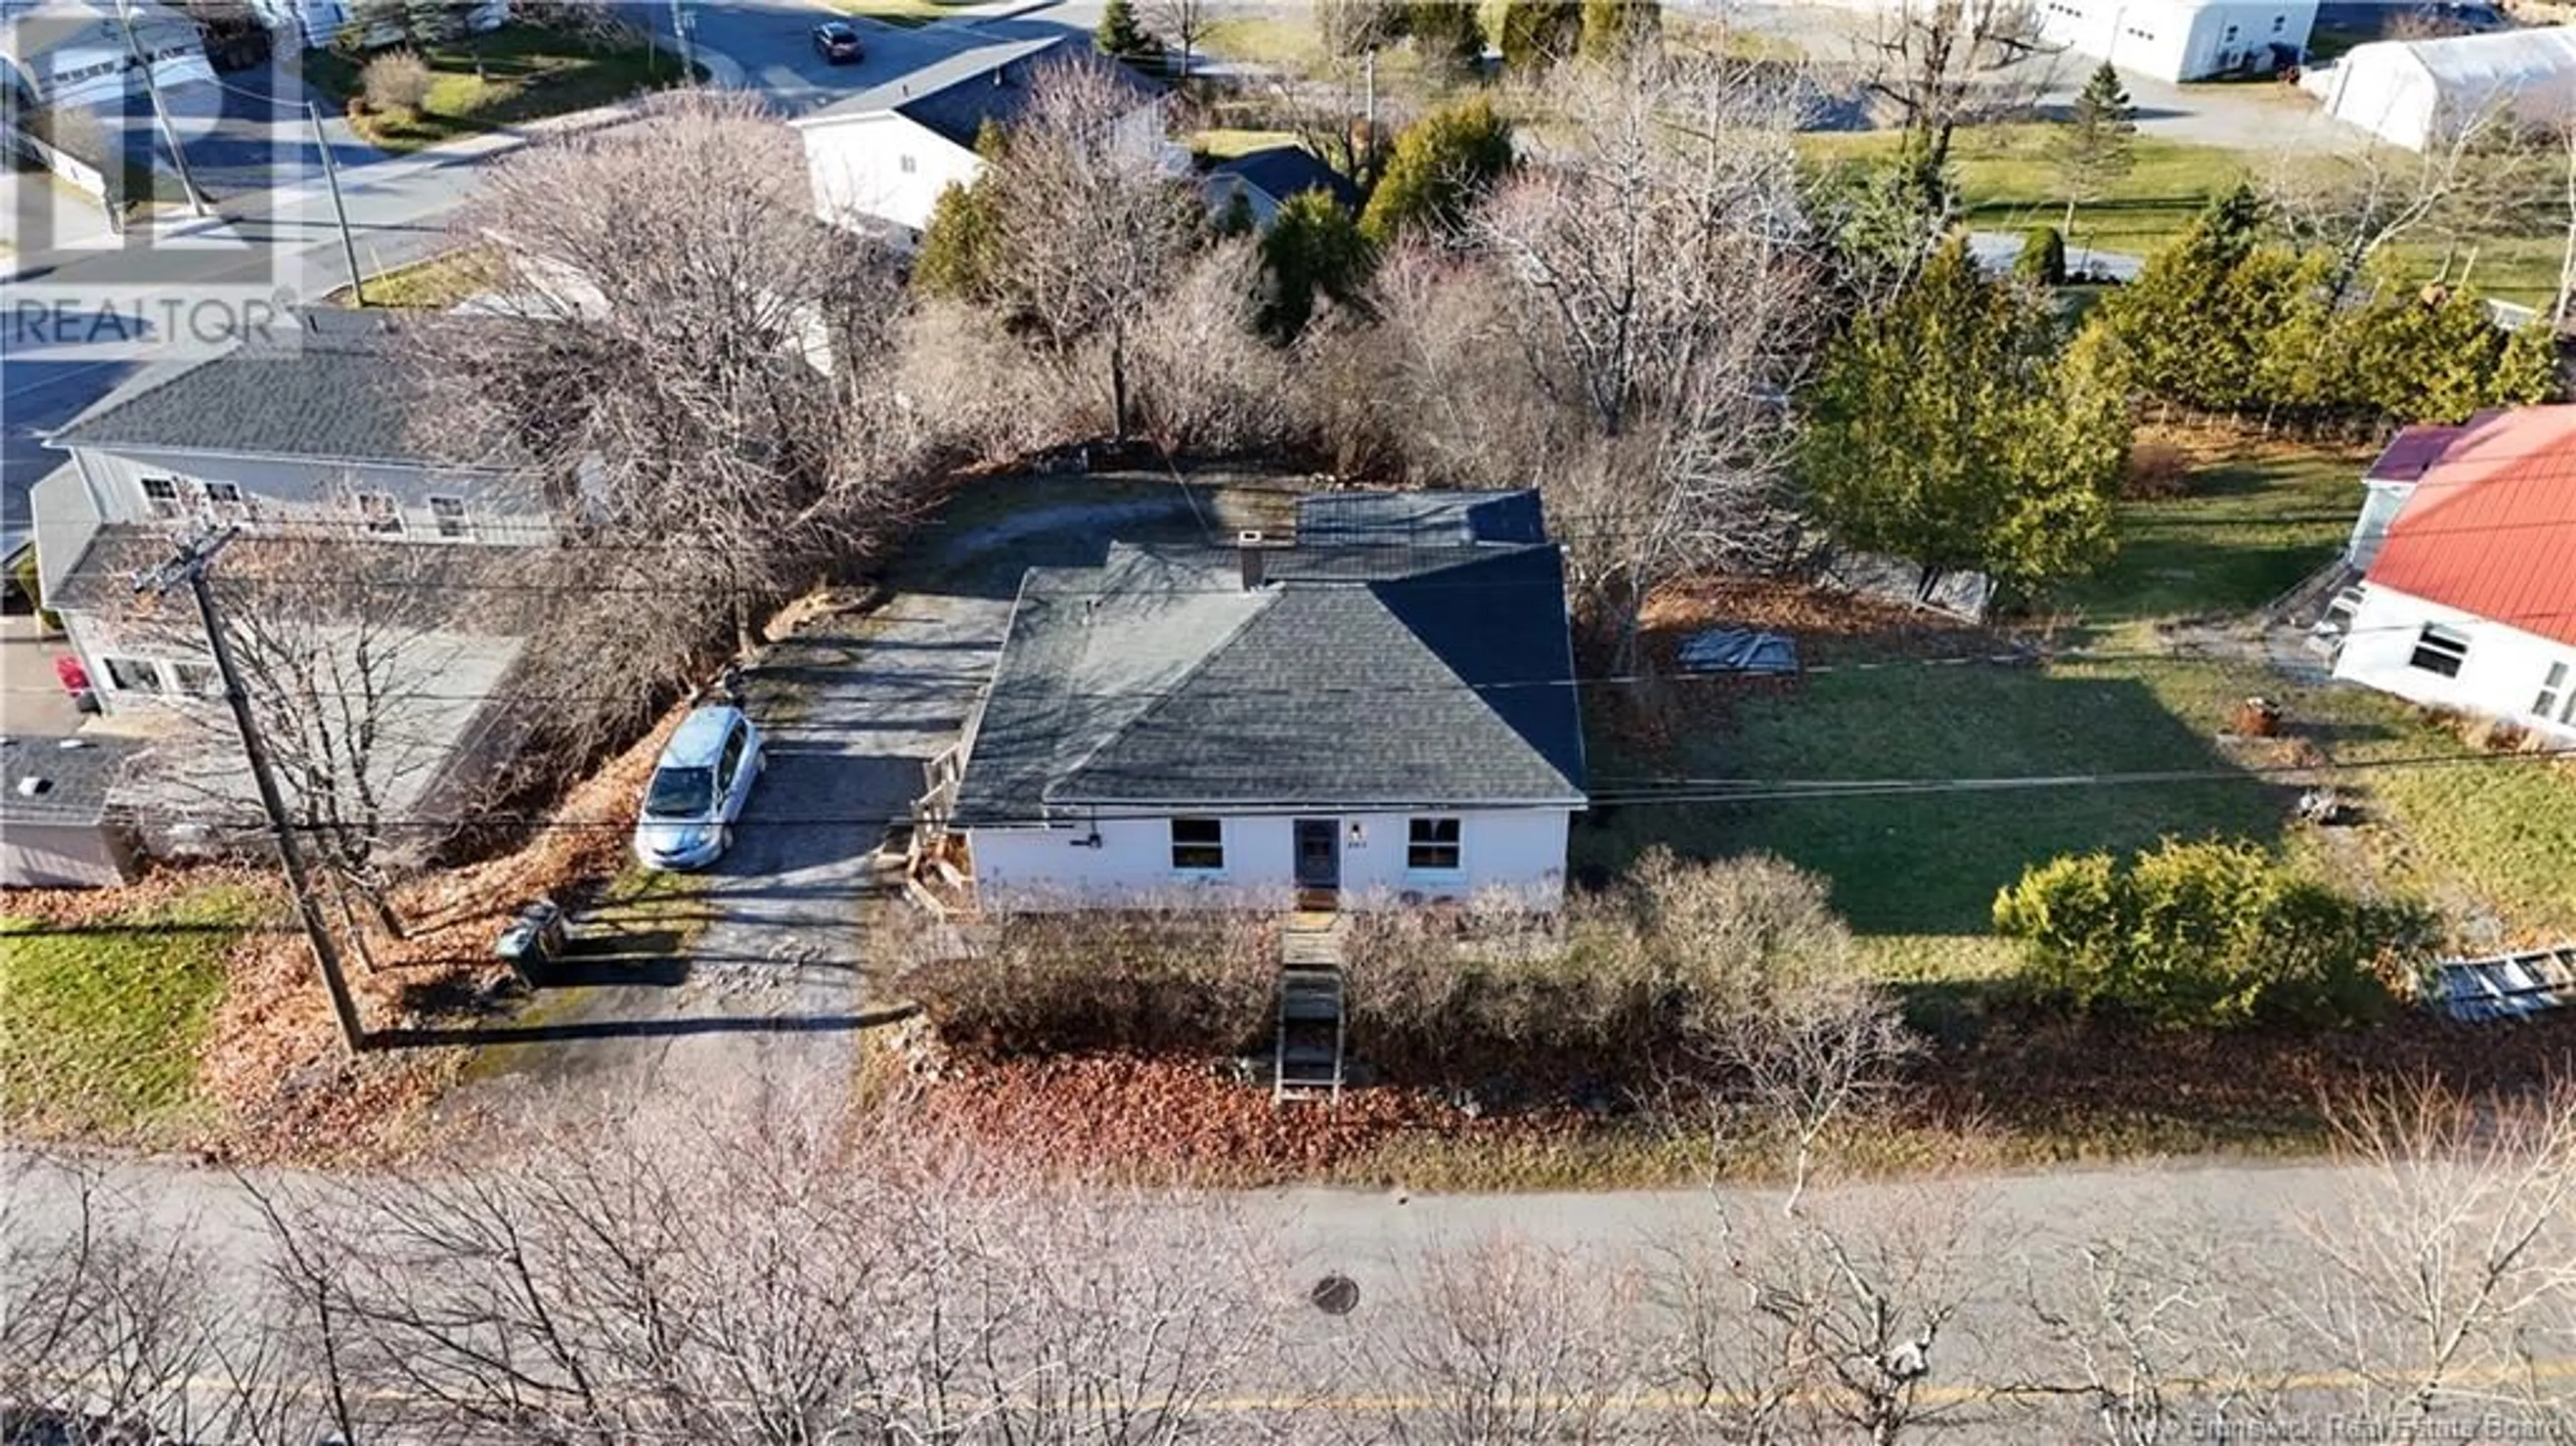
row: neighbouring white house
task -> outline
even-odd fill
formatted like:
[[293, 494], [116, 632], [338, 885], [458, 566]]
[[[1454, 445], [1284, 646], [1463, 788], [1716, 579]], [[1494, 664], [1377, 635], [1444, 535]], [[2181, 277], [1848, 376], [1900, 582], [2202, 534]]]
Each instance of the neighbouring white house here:
[[1527, 492], [1336, 494], [1304, 499], [1294, 540], [1283, 545], [1249, 533], [1234, 550], [1116, 545], [1100, 567], [1031, 569], [1024, 580], [994, 674], [967, 732], [949, 827], [964, 832], [978, 906], [1004, 912], [1138, 904], [1369, 909], [1500, 894], [1542, 911], [1562, 903], [1569, 818], [1586, 805], [1584, 750], [1559, 546], [1547, 540], [1537, 494]]
[[2301, 84], [2319, 96], [2328, 115], [2370, 131], [2398, 146], [2418, 150], [2440, 144], [2470, 122], [2498, 110], [2527, 126], [2552, 126], [2576, 114], [2576, 28], [2549, 27], [2420, 40], [2370, 42], [2353, 48], [2332, 66], [2304, 78]]
[[148, 57], [154, 80], [164, 88], [214, 81], [199, 25], [182, 9], [163, 0], [133, 0], [129, 9], [120, 12], [120, 0], [46, 0], [38, 5], [9, 5], [0, 16], [0, 66], [6, 66], [6, 86], [17, 103], [30, 107], [83, 108], [121, 105], [128, 91], [142, 91], [142, 57]]
[[2043, 40], [2164, 81], [2180, 82], [2241, 73], [2268, 73], [2297, 64], [2304, 55], [2318, 9], [2317, 0], [2035, 0]]
[[[248, 0], [273, 29], [294, 36], [302, 48], [325, 48], [340, 39], [352, 20], [350, 0]], [[477, 32], [488, 31], [506, 24], [512, 16], [509, 0], [457, 0], [454, 6], [463, 29]], [[396, 23], [385, 23], [358, 41], [368, 48], [396, 44], [402, 37], [402, 27]]]
[[857, 228], [896, 228], [902, 240], [917, 240], [940, 194], [951, 185], [970, 185], [984, 166], [974, 147], [985, 122], [1007, 127], [1029, 104], [1032, 82], [1049, 66], [1091, 64], [1105, 67], [1133, 89], [1137, 107], [1119, 122], [1119, 141], [1158, 155], [1165, 147], [1161, 86], [1098, 56], [1082, 36], [1059, 37], [981, 45], [807, 113], [790, 122], [802, 137], [818, 216], [832, 223]]
[[2370, 492], [2350, 555], [2367, 566], [2361, 582], [2333, 609], [2340, 631], [2333, 674], [2421, 703], [2496, 718], [2576, 743], [2576, 405], [2553, 405], [2482, 414], [2462, 426], [2402, 431], [2367, 479]]
[[[335, 656], [334, 668], [391, 700], [375, 710], [377, 790], [391, 808], [471, 777], [476, 761], [509, 736], [507, 683], [534, 624], [520, 597], [495, 597], [488, 584], [517, 582], [559, 537], [514, 445], [442, 421], [417, 369], [396, 345], [404, 328], [483, 324], [455, 318], [394, 318], [384, 311], [315, 311], [209, 358], [150, 368], [45, 439], [70, 459], [31, 490], [40, 598], [60, 618], [108, 729], [134, 737], [186, 738], [181, 716], [220, 709], [217, 675], [193, 611], [139, 601], [136, 576], [171, 557], [174, 540], [206, 523], [233, 524], [241, 535], [214, 563], [217, 581], [259, 562], [263, 539], [296, 540], [296, 575], [312, 579], [309, 596], [290, 581], [254, 595], [270, 606], [292, 603], [276, 620]], [[223, 778], [198, 775], [221, 764], [181, 749], [140, 759], [129, 784], [172, 812], [248, 804], [236, 760]]]

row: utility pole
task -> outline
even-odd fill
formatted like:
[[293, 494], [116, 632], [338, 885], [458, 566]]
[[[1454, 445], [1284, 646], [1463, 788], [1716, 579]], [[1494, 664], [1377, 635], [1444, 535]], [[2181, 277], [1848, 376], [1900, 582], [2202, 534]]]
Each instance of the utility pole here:
[[687, 7], [686, 0], [671, 0], [674, 28], [679, 47], [683, 70], [683, 84], [694, 82], [696, 68], [692, 35], [694, 20]]
[[333, 153], [318, 106], [308, 100], [306, 107], [325, 172], [349, 271], [352, 299], [355, 306], [362, 308], [366, 305], [363, 288], [363, 274], [360, 267], [338, 177]]
[[[127, 42], [129, 58], [141, 71], [147, 95], [192, 211], [198, 218], [208, 214], [208, 209], [189, 169], [182, 145], [158, 87], [153, 58], [145, 52], [138, 39], [132, 14], [133, 0], [117, 0], [117, 13]], [[113, 158], [121, 167], [121, 154]]]
[[245, 755], [308, 939], [328, 991], [345, 1046], [354, 1054], [364, 1048], [365, 1035], [336, 944], [329, 932], [305, 860], [279, 790], [207, 578], [209, 564], [237, 530], [227, 525], [182, 542], [174, 558], [137, 576], [136, 591], [164, 595], [173, 587], [184, 584], [192, 595], [243, 743]]

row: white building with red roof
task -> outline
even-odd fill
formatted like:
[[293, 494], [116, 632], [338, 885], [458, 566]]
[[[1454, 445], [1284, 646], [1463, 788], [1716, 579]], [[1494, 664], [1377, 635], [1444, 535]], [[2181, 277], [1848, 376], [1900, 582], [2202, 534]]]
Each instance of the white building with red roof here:
[[2334, 674], [2420, 703], [2499, 718], [2576, 743], [2576, 405], [2552, 405], [2483, 414], [2456, 428], [2411, 428], [2399, 434], [2367, 479], [2372, 494], [2350, 551], [2354, 563], [2367, 565], [2335, 663]]

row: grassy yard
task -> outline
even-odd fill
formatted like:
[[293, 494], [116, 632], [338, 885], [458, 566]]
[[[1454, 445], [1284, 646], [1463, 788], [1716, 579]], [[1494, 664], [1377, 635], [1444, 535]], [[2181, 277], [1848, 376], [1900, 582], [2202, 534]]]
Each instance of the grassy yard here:
[[[476, 248], [451, 252], [367, 278], [364, 290], [368, 306], [404, 309], [444, 310], [490, 288], [493, 283], [492, 257]], [[344, 306], [353, 304], [354, 298], [346, 287], [331, 294], [330, 301]]]
[[[612, 104], [647, 89], [678, 83], [683, 78], [679, 59], [668, 50], [641, 45], [597, 47], [584, 38], [537, 26], [512, 24], [485, 34], [467, 36], [422, 50], [434, 76], [428, 99], [417, 113], [359, 114], [351, 123], [363, 138], [385, 151], [409, 151], [540, 118]], [[307, 56], [305, 76], [318, 89], [341, 104], [364, 93], [362, 61], [331, 51], [315, 51]]]
[[[2078, 207], [2068, 243], [2116, 253], [2146, 256], [2180, 233], [2211, 198], [2252, 174], [2261, 157], [2234, 149], [2139, 137], [2132, 171], [2099, 200]], [[2012, 233], [2064, 220], [2065, 195], [2048, 151], [2053, 125], [2034, 122], [1962, 128], [1954, 142], [1955, 164], [1969, 227]], [[2468, 278], [2488, 295], [2526, 305], [2544, 305], [2555, 293], [2560, 240], [2536, 235], [2481, 241]], [[1817, 161], [1886, 154], [1898, 144], [1897, 132], [1808, 133], [1798, 138], [1802, 153]], [[2393, 252], [2407, 274], [2431, 278], [2441, 267], [2445, 248], [2437, 239], [2403, 242]]]
[[[2367, 823], [2326, 831], [2292, 823], [2294, 787], [2247, 772], [2205, 781], [2145, 784], [2080, 783], [1937, 795], [1621, 807], [1577, 833], [1577, 866], [1613, 869], [1651, 843], [1698, 855], [1768, 850], [1832, 880], [1836, 901], [1892, 979], [1941, 980], [1987, 977], [2011, 968], [2012, 951], [1988, 931], [1992, 896], [2029, 866], [2061, 853], [2145, 848], [2161, 837], [2239, 836], [2272, 845], [2350, 888], [2418, 893], [2441, 907], [2464, 942], [2576, 932], [2576, 770], [2509, 759], [2429, 768], [2370, 765], [2464, 751], [2456, 734], [2394, 699], [2348, 686], [2294, 684], [2265, 664], [2256, 644], [2222, 626], [2168, 633], [2175, 620], [2256, 609], [2332, 557], [2356, 506], [2358, 457], [2249, 446], [2196, 474], [2191, 497], [2123, 506], [2125, 552], [2103, 575], [2068, 593], [2057, 645], [2085, 655], [2044, 666], [1933, 666], [1862, 639], [1801, 639], [1811, 672], [1794, 690], [1726, 695], [1723, 684], [1692, 682], [1691, 726], [1664, 756], [1641, 755], [1605, 732], [1593, 745], [1595, 787], [1653, 774], [1741, 780], [1991, 779], [2276, 767], [2305, 758], [2356, 766], [2336, 782], [2361, 798]], [[2290, 737], [2275, 745], [2222, 742], [2236, 703], [2258, 693], [2286, 705]]]
[[1288, 131], [1223, 128], [1211, 128], [1198, 131], [1188, 138], [1189, 149], [1196, 155], [1211, 161], [1222, 161], [1278, 146], [1299, 144], [1297, 136]]
[[72, 927], [15, 917], [0, 920], [0, 1098], [12, 1131], [148, 1142], [162, 1137], [190, 1116], [198, 1054], [224, 981], [224, 957], [235, 942], [269, 916], [266, 902], [254, 890], [228, 884]]

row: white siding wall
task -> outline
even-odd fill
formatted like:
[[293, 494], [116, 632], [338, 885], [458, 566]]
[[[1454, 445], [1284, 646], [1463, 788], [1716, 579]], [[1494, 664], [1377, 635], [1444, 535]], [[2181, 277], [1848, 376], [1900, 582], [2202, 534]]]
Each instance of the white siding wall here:
[[2361, 127], [2400, 147], [2421, 150], [2427, 143], [2441, 99], [2438, 84], [2408, 47], [2398, 44], [2373, 44], [2357, 47], [2333, 68], [2323, 100], [2328, 113], [2337, 119]]
[[[2276, 42], [2303, 50], [2310, 37], [2317, 9], [2316, 0], [2089, 0], [2037, 0], [2044, 37], [2087, 56], [2110, 59], [2121, 68], [2172, 81], [2190, 80], [2237, 69], [2249, 54], [2263, 62]], [[2068, 84], [2081, 85], [2081, 75], [2066, 76]]]
[[[157, 519], [143, 487], [144, 479], [167, 477], [190, 483], [229, 482], [242, 488], [255, 520], [291, 512], [315, 514], [335, 490], [388, 494], [396, 498], [406, 538], [419, 541], [469, 540], [530, 546], [551, 539], [551, 524], [521, 483], [489, 475], [440, 473], [407, 468], [339, 466], [277, 459], [249, 459], [78, 448], [73, 456], [103, 519], [114, 522], [149, 522]], [[432, 495], [463, 498], [471, 539], [442, 538], [429, 505]]]
[[[1214, 876], [1172, 870], [1169, 821], [1164, 817], [1105, 819], [1099, 823], [1100, 847], [1076, 845], [1089, 829], [975, 829], [969, 837], [979, 898], [987, 909], [1008, 910], [1149, 901], [1201, 901], [1210, 906], [1274, 907], [1286, 901], [1294, 886], [1291, 816], [1237, 816], [1223, 818], [1225, 869]], [[1335, 819], [1341, 852], [1341, 892], [1348, 907], [1390, 907], [1405, 893], [1462, 898], [1493, 889], [1522, 895], [1532, 908], [1553, 909], [1562, 899], [1569, 812], [1562, 809], [1468, 811], [1450, 816], [1461, 819], [1461, 868], [1454, 873], [1420, 874], [1407, 866], [1410, 814], [1312, 814]]]
[[2386, 531], [2413, 492], [2414, 483], [2398, 481], [2365, 481], [2366, 497], [2347, 547], [2347, 560], [2356, 567], [2367, 569], [2374, 560], [2384, 541]]
[[925, 227], [939, 194], [950, 184], [969, 184], [980, 173], [983, 161], [972, 152], [899, 115], [884, 113], [815, 123], [801, 128], [817, 212], [825, 221], [848, 225], [853, 217], [873, 217], [917, 232]]
[[[2576, 741], [2576, 728], [2556, 719], [2544, 720], [2533, 712], [2551, 664], [2565, 663], [2576, 680], [2576, 645], [2556, 642], [2380, 586], [2365, 585], [2364, 597], [2336, 663], [2334, 674], [2420, 703], [2506, 719]], [[2454, 628], [2471, 640], [2457, 678], [2410, 666], [2422, 627], [2428, 623]]]

